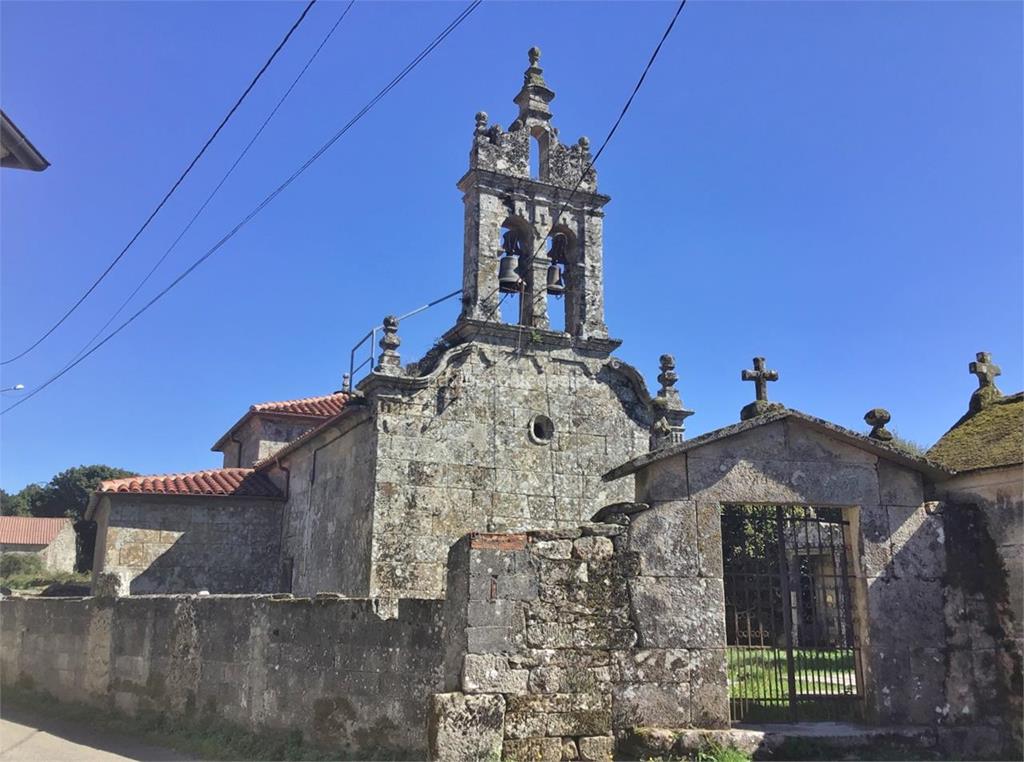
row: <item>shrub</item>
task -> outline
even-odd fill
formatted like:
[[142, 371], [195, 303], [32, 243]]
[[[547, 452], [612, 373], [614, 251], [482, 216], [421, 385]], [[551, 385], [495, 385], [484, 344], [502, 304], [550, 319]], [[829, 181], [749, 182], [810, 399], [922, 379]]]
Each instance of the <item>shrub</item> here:
[[43, 560], [37, 555], [30, 553], [15, 553], [8, 552], [0, 554], [0, 577], [7, 577], [18, 575], [41, 574], [44, 570]]

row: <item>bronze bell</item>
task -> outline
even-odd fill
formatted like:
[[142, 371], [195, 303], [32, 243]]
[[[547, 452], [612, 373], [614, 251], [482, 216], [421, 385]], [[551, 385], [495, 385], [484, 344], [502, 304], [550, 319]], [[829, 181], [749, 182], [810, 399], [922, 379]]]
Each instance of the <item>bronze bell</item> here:
[[565, 291], [565, 285], [561, 268], [556, 263], [552, 263], [548, 268], [547, 273], [547, 293], [554, 295], [562, 295]]
[[499, 291], [505, 293], [517, 293], [520, 288], [520, 278], [517, 271], [519, 262], [519, 257], [514, 254], [507, 254], [500, 260], [499, 267], [499, 274], [498, 279]]

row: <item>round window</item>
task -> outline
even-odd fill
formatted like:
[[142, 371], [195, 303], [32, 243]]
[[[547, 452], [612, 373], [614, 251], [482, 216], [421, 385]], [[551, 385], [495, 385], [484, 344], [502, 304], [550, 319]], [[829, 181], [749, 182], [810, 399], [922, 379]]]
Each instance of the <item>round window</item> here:
[[536, 444], [546, 444], [550, 442], [554, 435], [554, 425], [550, 418], [542, 414], [534, 415], [530, 420], [528, 433], [531, 441]]

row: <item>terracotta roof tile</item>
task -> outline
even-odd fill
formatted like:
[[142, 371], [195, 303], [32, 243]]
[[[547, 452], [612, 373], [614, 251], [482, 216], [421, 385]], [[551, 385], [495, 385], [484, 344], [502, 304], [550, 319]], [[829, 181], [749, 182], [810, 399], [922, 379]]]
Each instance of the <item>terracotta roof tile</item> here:
[[63, 528], [72, 522], [67, 518], [44, 518], [13, 516], [1, 516], [0, 521], [0, 544], [48, 545], [53, 541]]
[[267, 497], [282, 498], [282, 493], [269, 478], [248, 468], [227, 468], [177, 474], [128, 477], [101, 482], [98, 492], [107, 493], [167, 494], [190, 495]]
[[334, 393], [328, 395], [281, 401], [260, 403], [252, 405], [250, 409], [253, 412], [269, 412], [318, 417], [329, 417], [339, 414], [349, 399], [349, 395], [345, 393]]

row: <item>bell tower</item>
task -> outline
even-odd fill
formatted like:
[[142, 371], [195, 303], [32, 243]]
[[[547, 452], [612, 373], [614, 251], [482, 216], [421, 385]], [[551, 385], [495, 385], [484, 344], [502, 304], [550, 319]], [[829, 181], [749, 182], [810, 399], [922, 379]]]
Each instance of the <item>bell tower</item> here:
[[[587, 137], [571, 145], [561, 144], [549, 105], [556, 95], [548, 86], [539, 63], [540, 49], [531, 47], [522, 89], [513, 99], [520, 111], [506, 132], [483, 112], [477, 113], [468, 171], [457, 184], [464, 194], [465, 224], [461, 325], [502, 324], [499, 303], [503, 298], [518, 302], [517, 325], [558, 336], [567, 334], [575, 343], [616, 344], [608, 341], [603, 302], [603, 207], [611, 198], [598, 193]], [[564, 310], [564, 334], [550, 331], [552, 310]]]

